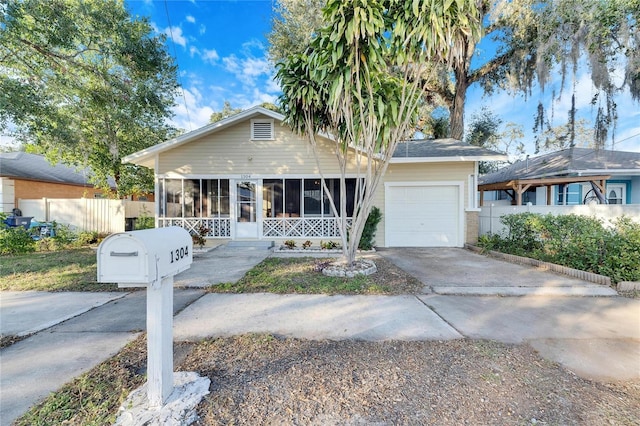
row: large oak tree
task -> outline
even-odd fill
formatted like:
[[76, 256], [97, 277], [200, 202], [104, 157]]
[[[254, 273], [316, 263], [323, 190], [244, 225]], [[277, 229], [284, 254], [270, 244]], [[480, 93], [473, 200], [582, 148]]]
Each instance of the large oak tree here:
[[175, 131], [166, 124], [173, 104], [176, 87], [176, 69], [164, 46], [164, 38], [155, 35], [147, 19], [132, 19], [121, 0], [10, 0], [0, 5], [0, 130], [12, 131], [16, 137], [37, 152], [44, 153], [51, 161], [60, 161], [83, 168], [90, 167], [93, 173], [91, 179], [97, 186], [108, 188], [108, 178], [115, 179], [118, 194], [123, 195], [153, 189], [152, 173], [136, 166], [121, 164], [122, 157], [167, 139]]

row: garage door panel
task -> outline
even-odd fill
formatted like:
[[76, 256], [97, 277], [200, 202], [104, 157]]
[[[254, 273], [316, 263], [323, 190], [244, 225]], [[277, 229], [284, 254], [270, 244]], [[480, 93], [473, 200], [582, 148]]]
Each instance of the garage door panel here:
[[459, 187], [454, 185], [446, 185], [432, 186], [426, 185], [424, 186], [388, 186], [386, 194], [387, 199], [386, 210], [386, 232], [387, 246], [427, 247], [450, 246], [459, 246], [460, 222]]

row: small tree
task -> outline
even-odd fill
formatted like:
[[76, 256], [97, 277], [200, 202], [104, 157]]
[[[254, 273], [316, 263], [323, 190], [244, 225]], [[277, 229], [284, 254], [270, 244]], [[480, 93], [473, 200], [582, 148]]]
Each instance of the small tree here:
[[[278, 65], [277, 77], [281, 83], [283, 94], [280, 101], [287, 123], [295, 130], [307, 136], [313, 148], [320, 174], [334, 214], [338, 218], [344, 258], [351, 265], [355, 260], [356, 250], [379, 183], [385, 173], [398, 142], [407, 138], [415, 123], [420, 103], [427, 88], [421, 76], [428, 72], [434, 58], [462, 57], [462, 47], [457, 45], [455, 35], [463, 33], [479, 39], [481, 24], [469, 18], [475, 16], [476, 2], [467, 0], [432, 5], [424, 2], [354, 0], [349, 2], [329, 0], [323, 12], [327, 27], [320, 30], [304, 53], [292, 55]], [[317, 135], [320, 131], [328, 134], [335, 143], [335, 152], [341, 172], [340, 185], [341, 202], [339, 212], [326, 186], [317, 151]], [[346, 175], [355, 171], [356, 181], [353, 218], [350, 224], [346, 216]]]

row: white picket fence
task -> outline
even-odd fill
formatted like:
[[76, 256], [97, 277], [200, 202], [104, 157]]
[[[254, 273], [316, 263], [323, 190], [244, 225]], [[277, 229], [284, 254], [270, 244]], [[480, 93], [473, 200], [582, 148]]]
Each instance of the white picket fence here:
[[71, 226], [74, 230], [85, 231], [95, 231], [103, 233], [112, 233], [125, 231], [125, 218], [140, 217], [142, 214], [153, 217], [155, 209], [153, 202], [147, 202], [123, 200], [83, 198], [77, 199], [54, 199], [45, 198], [41, 199], [18, 199], [18, 208], [22, 211], [22, 215], [33, 217], [35, 221], [46, 222], [56, 221], [58, 223]]
[[501, 217], [507, 215], [528, 212], [546, 215], [546, 214], [561, 215], [573, 214], [594, 217], [601, 219], [606, 223], [610, 223], [619, 217], [624, 215], [630, 218], [634, 221], [640, 223], [640, 204], [622, 205], [606, 205], [596, 204], [564, 206], [530, 205], [516, 206], [512, 206], [494, 205], [482, 206], [479, 217], [479, 235], [495, 234], [499, 234], [505, 231], [505, 227], [500, 221]]

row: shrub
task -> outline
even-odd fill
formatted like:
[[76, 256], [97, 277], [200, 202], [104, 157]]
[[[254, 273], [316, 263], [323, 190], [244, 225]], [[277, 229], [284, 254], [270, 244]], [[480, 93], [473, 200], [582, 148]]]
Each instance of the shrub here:
[[57, 245], [61, 248], [69, 245], [77, 239], [77, 234], [73, 231], [69, 225], [60, 224], [54, 221], [53, 223], [54, 233], [53, 239]]
[[35, 241], [31, 238], [31, 234], [22, 227], [5, 227], [0, 230], [0, 254], [4, 255], [13, 254], [22, 254], [32, 252], [35, 250]]
[[83, 231], [78, 234], [76, 240], [74, 241], [74, 245], [79, 246], [84, 246], [98, 243], [100, 241], [98, 232], [94, 231]]
[[284, 242], [284, 245], [289, 249], [294, 249], [296, 246], [296, 242], [293, 240], [288, 240]]
[[197, 227], [195, 232], [191, 234], [192, 240], [194, 245], [199, 245], [201, 249], [206, 243], [206, 236], [210, 233], [210, 229], [205, 226], [204, 224], [201, 224]]
[[502, 216], [501, 221], [507, 228], [506, 241], [501, 242], [500, 247], [505, 243], [512, 247], [513, 254], [522, 255], [526, 253], [536, 252], [542, 248], [542, 244], [538, 237], [539, 233], [541, 216], [533, 213], [522, 213], [518, 214]]
[[44, 237], [46, 238], [41, 238], [36, 241], [35, 243], [35, 247], [36, 251], [40, 252], [49, 251], [54, 251], [59, 248], [56, 243], [54, 239], [50, 237]]
[[382, 215], [379, 208], [375, 206], [373, 206], [367, 218], [359, 243], [358, 248], [362, 250], [371, 250], [375, 244], [375, 240], [374, 240], [377, 227], [382, 218]]
[[616, 221], [606, 240], [604, 251], [608, 255], [604, 257], [602, 267], [602, 273], [611, 277], [614, 282], [625, 281], [640, 281], [640, 224], [633, 222], [627, 217], [623, 216]]
[[134, 222], [134, 230], [151, 229], [155, 227], [155, 220], [153, 216], [149, 215], [147, 208], [143, 206], [142, 210], [139, 215]]
[[332, 241], [323, 242], [321, 241], [320, 245], [322, 249], [324, 249], [328, 250], [335, 249], [339, 246], [338, 245], [336, 242]]
[[312, 242], [309, 240], [305, 241], [302, 245], [303, 249], [307, 249], [311, 247], [312, 246]]
[[640, 280], [640, 224], [632, 222], [629, 218], [623, 217], [615, 221], [612, 228], [605, 227], [601, 220], [591, 217], [575, 215], [544, 216], [530, 213], [523, 213], [505, 216], [501, 220], [507, 227], [506, 235], [492, 235], [479, 237], [478, 245], [488, 250], [497, 250], [517, 255], [525, 256], [611, 277], [613, 282]]

